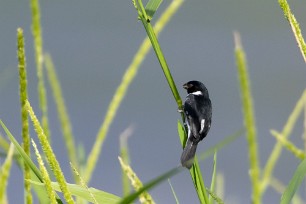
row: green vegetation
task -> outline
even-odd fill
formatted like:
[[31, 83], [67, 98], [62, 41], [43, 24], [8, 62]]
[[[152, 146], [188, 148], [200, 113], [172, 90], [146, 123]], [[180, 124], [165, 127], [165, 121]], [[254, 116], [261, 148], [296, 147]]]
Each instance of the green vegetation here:
[[[143, 203], [154, 203], [154, 197], [150, 195], [149, 190], [168, 180], [176, 202], [179, 203], [179, 199], [169, 178], [187, 169], [180, 166], [175, 167], [144, 184], [130, 165], [130, 159], [127, 138], [134, 132], [132, 127], [127, 128], [120, 138], [120, 155], [119, 160], [122, 170], [122, 180], [123, 196], [119, 196], [93, 188], [88, 186], [101, 153], [102, 147], [109, 129], [126, 94], [150, 48], [153, 48], [178, 108], [182, 109], [182, 100], [178, 92], [175, 82], [158, 41], [159, 34], [183, 3], [183, 0], [173, 0], [156, 21], [155, 26], [152, 26], [156, 12], [163, 0], [149, 0], [145, 7], [141, 0], [131, 0], [147, 34], [147, 38], [143, 42], [123, 76], [122, 80], [114, 94], [99, 130], [94, 144], [84, 163], [78, 156], [75, 139], [72, 131], [72, 127], [65, 103], [60, 83], [50, 55], [44, 53], [40, 17], [39, 0], [30, 0], [32, 15], [32, 27], [38, 83], [38, 91], [39, 105], [42, 115], [39, 120], [29, 102], [27, 91], [27, 79], [26, 60], [23, 31], [21, 27], [17, 29], [17, 51], [19, 75], [20, 99], [20, 111], [22, 126], [22, 144], [18, 143], [4, 123], [5, 118], [1, 118], [0, 123], [10, 141], [9, 143], [2, 134], [0, 137], [0, 149], [4, 152], [5, 160], [0, 167], [0, 203], [7, 203], [7, 182], [10, 175], [12, 162], [16, 162], [24, 174], [24, 178], [20, 183], [24, 181], [25, 203], [29, 204], [33, 202], [33, 196], [36, 195], [40, 203], [84, 203], [88, 202], [97, 203], [131, 203], [138, 199]], [[298, 195], [297, 190], [306, 175], [305, 150], [300, 149], [288, 139], [306, 105], [306, 89], [304, 92], [289, 117], [282, 131], [271, 130], [271, 135], [275, 137], [277, 141], [262, 169], [260, 165], [255, 118], [255, 113], [248, 69], [246, 56], [238, 33], [234, 33], [235, 48], [234, 55], [236, 60], [241, 98], [244, 128], [229, 136], [195, 158], [190, 174], [200, 203], [210, 204], [217, 203], [224, 203], [224, 176], [217, 171], [217, 152], [234, 141], [245, 132], [248, 146], [249, 164], [249, 173], [252, 191], [252, 203], [260, 204], [268, 186], [281, 193], [280, 202], [284, 204], [292, 202], [297, 203], [303, 203], [302, 198]], [[74, 177], [75, 184], [66, 183], [66, 173], [62, 171], [51, 144], [52, 136], [49, 129], [47, 96], [44, 78], [44, 74], [48, 77], [54, 100], [57, 108], [58, 116], [71, 166], [71, 171]], [[286, 188], [273, 174], [276, 164], [280, 157], [283, 147], [301, 161], [292, 177], [289, 184]], [[298, 23], [292, 13], [286, 0], [279, 0], [279, 4], [295, 36], [302, 55], [306, 62], [306, 46]], [[205, 185], [199, 162], [214, 154], [212, 174], [209, 188]], [[187, 128], [182, 125], [185, 121], [184, 113], [181, 113], [181, 121], [178, 121], [178, 134], [182, 147], [185, 145]], [[29, 117], [37, 135], [30, 137], [29, 132]], [[31, 153], [37, 157], [38, 168]], [[30, 151], [30, 140], [35, 152]], [[43, 151], [43, 155], [38, 151], [40, 147]], [[38, 138], [40, 146], [35, 143]], [[306, 127], [304, 133], [306, 141]]]

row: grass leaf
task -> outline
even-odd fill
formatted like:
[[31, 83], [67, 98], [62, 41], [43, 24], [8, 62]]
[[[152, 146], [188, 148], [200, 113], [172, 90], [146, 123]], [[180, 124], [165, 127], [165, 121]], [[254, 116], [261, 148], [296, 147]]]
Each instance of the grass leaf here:
[[[24, 152], [23, 148], [19, 144], [15, 138], [8, 129], [2, 121], [1, 119], [0, 122], [0, 123], [2, 127], [11, 141], [14, 145], [20, 155], [24, 161], [31, 169], [33, 173], [31, 176], [32, 180], [41, 182], [42, 183], [43, 183], [43, 179], [40, 171], [36, 166], [28, 155]], [[57, 201], [60, 204], [62, 204], [62, 202], [58, 195], [56, 195]], [[39, 195], [45, 193], [45, 191], [40, 191]], [[47, 197], [47, 194], [45, 194], [46, 196], [41, 196], [45, 198]]]
[[148, 16], [148, 17], [150, 21], [153, 17], [156, 11], [159, 7], [163, 0], [149, 0], [149, 1], [146, 5], [145, 10]]
[[[92, 188], [87, 189], [82, 187], [82, 186], [75, 184], [66, 183], [67, 186], [72, 195], [73, 195], [88, 201], [90, 202], [94, 202], [92, 195], [93, 195], [98, 203], [103, 204], [117, 204], [120, 200], [121, 198], [117, 196], [116, 195]], [[59, 182], [52, 182], [51, 184], [53, 189], [57, 191], [61, 192], [61, 189], [58, 183]], [[32, 184], [39, 186], [44, 187], [44, 184], [39, 182], [31, 181]]]
[[306, 173], [306, 159], [304, 159], [299, 165], [296, 170], [290, 182], [282, 196], [280, 204], [288, 204], [290, 203], [292, 198], [296, 192], [298, 188], [302, 182]]

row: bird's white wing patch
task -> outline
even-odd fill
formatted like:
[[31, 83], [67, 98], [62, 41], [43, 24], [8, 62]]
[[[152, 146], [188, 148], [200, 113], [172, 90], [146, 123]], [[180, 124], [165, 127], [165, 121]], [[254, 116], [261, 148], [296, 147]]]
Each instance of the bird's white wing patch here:
[[191, 135], [191, 131], [190, 126], [188, 122], [188, 121], [187, 119], [187, 125], [188, 133], [188, 137], [189, 139]]
[[204, 94], [200, 91], [196, 91], [191, 93], [193, 95], [202, 95]]
[[202, 119], [201, 122], [201, 128], [199, 133], [202, 134], [204, 130], [205, 124], [205, 119]]

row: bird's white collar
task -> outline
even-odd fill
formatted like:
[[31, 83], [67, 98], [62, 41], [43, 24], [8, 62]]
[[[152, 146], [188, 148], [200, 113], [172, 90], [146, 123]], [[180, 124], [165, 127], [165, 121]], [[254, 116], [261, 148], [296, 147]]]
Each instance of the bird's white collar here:
[[204, 94], [200, 91], [196, 91], [189, 94], [200, 96], [198, 95], [202, 95]]

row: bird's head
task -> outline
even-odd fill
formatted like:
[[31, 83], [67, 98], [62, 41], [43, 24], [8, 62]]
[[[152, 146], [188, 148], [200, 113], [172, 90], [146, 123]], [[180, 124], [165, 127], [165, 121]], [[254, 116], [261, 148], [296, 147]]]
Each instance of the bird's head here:
[[186, 83], [183, 86], [184, 89], [186, 89], [188, 94], [199, 95], [201, 95], [205, 97], [209, 97], [208, 91], [204, 84], [198, 81], [190, 81]]

